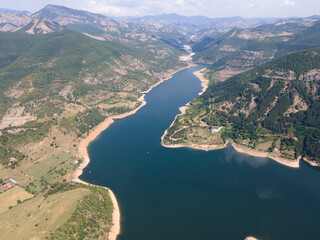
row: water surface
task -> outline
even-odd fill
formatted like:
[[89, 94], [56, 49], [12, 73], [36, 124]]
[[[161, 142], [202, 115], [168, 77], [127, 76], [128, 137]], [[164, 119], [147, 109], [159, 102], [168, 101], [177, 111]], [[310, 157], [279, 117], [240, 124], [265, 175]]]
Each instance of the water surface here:
[[124, 119], [118, 120], [99, 136], [88, 148], [91, 161], [81, 177], [82, 180], [111, 188], [118, 200], [121, 212], [121, 233], [117, 240], [160, 240], [231, 239], [243, 239], [250, 234], [264, 240], [291, 239], [320, 239], [319, 223], [320, 209], [320, 173], [304, 164], [298, 169], [288, 168], [266, 158], [256, 158], [235, 152], [230, 145], [225, 149], [207, 152], [183, 148], [177, 149], [168, 149], [161, 147], [161, 136], [179, 112], [178, 108], [196, 97], [201, 90], [201, 82], [192, 74], [204, 66], [195, 66], [181, 71], [173, 76], [170, 80], [159, 85], [146, 95], [147, 104], [135, 114]]

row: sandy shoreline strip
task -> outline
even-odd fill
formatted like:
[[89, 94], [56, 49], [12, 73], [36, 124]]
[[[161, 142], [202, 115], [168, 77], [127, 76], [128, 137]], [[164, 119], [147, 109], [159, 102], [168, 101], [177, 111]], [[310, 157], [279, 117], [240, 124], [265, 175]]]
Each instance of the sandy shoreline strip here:
[[168, 148], [180, 148], [184, 147], [185, 148], [189, 148], [199, 150], [209, 151], [212, 150], [217, 150], [226, 148], [227, 144], [211, 145], [207, 145], [189, 144], [173, 144], [169, 145], [162, 143], [162, 146]]
[[[216, 145], [205, 145], [208, 147], [203, 147], [200, 145], [196, 145], [194, 144], [189, 146], [182, 144], [168, 145], [163, 143], [164, 137], [167, 133], [167, 131], [174, 123], [179, 115], [181, 115], [185, 114], [190, 105], [190, 102], [189, 102], [185, 105], [180, 107], [179, 109], [181, 113], [176, 115], [176, 116], [172, 123], [171, 124], [168, 129], [167, 128], [161, 138], [161, 144], [163, 147], [170, 148], [188, 147], [190, 148], [202, 150], [214, 150], [224, 148], [224, 146]], [[199, 94], [199, 96], [204, 93], [207, 89], [209, 85], [209, 80], [204, 77], [204, 70], [207, 68], [204, 68], [202, 69], [193, 73], [196, 77], [198, 77], [201, 82], [202, 90]]]
[[207, 89], [209, 85], [209, 80], [205, 78], [204, 73], [204, 72], [206, 68], [204, 68], [198, 71], [194, 72], [194, 75], [198, 77], [200, 79], [202, 87], [203, 87], [202, 92], [199, 93], [199, 95], [202, 95]]
[[307, 158], [305, 157], [302, 159], [310, 165], [316, 167], [320, 167], [320, 163], [310, 160]]
[[[100, 135], [100, 133], [107, 129], [114, 121], [116, 119], [120, 119], [134, 114], [141, 108], [147, 104], [144, 98], [146, 94], [152, 90], [155, 87], [163, 82], [168, 80], [172, 78], [172, 75], [191, 66], [190, 65], [186, 67], [181, 68], [173, 72], [171, 76], [158, 82], [150, 87], [147, 91], [141, 92], [144, 94], [137, 100], [141, 102], [140, 106], [133, 110], [129, 112], [122, 114], [110, 117], [106, 119], [92, 130], [87, 137], [81, 140], [78, 145], [78, 152], [79, 156], [84, 160], [77, 169], [73, 172], [71, 181], [77, 182], [85, 184], [90, 184], [79, 179], [79, 177], [83, 173], [83, 169], [89, 164], [90, 160], [87, 149], [88, 145]], [[120, 233], [120, 209], [116, 198], [114, 194], [110, 189], [105, 187], [109, 192], [114, 207], [113, 216], [113, 225], [109, 233], [108, 240], [115, 240]]]
[[246, 240], [258, 240], [258, 239], [252, 236], [249, 236], [244, 239]]
[[232, 147], [238, 152], [247, 154], [251, 156], [258, 157], [262, 157], [269, 158], [279, 163], [288, 167], [295, 168], [299, 168], [299, 164], [300, 158], [299, 158], [296, 160], [291, 160], [281, 157], [277, 156], [273, 153], [265, 152], [249, 148], [232, 142]]

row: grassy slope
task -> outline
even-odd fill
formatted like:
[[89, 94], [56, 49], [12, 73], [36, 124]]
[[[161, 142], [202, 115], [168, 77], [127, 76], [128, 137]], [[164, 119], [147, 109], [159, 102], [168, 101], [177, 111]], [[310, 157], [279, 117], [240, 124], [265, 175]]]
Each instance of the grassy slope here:
[[60, 226], [67, 221], [75, 210], [79, 200], [89, 193], [89, 190], [85, 189], [76, 189], [73, 190], [52, 195], [45, 199], [43, 196], [38, 196], [30, 200], [18, 205], [13, 208], [8, 210], [0, 215], [0, 233], [1, 239], [43, 239], [51, 231]]

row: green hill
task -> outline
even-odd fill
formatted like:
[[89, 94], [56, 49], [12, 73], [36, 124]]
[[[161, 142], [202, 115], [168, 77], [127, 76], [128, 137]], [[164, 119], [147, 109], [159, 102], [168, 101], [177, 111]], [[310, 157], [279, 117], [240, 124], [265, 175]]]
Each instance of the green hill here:
[[320, 57], [320, 49], [291, 54], [243, 73], [234, 76], [225, 81], [210, 86], [205, 93], [191, 103], [190, 107], [185, 115], [180, 116], [168, 132], [164, 142], [168, 144], [175, 144], [174, 137], [178, 130], [184, 128], [183, 133], [180, 133], [177, 143], [199, 142], [199, 138], [204, 137], [201, 133], [198, 138], [193, 139], [194, 128], [212, 129], [218, 126], [225, 127], [216, 140], [216, 144], [221, 144], [229, 139], [246, 146], [263, 151], [273, 152], [276, 148], [280, 150], [281, 156], [290, 159], [296, 158], [301, 155], [320, 162], [320, 152], [318, 147], [320, 142]]
[[[0, 59], [0, 87], [1, 116], [8, 107], [3, 104], [11, 105], [16, 102], [23, 104], [32, 100], [38, 100], [44, 97], [58, 95], [68, 84], [72, 89], [71, 94], [73, 100], [87, 105], [95, 103], [83, 99], [92, 91], [96, 90], [112, 92], [119, 92], [126, 88], [126, 92], [133, 92], [137, 93], [148, 88], [157, 81], [158, 75], [162, 72], [175, 67], [178, 53], [174, 48], [164, 46], [163, 49], [169, 55], [165, 60], [147, 50], [138, 49], [126, 44], [108, 41], [104, 42], [94, 40], [76, 32], [68, 31], [61, 31], [45, 35], [30, 35], [22, 33], [0, 33], [0, 40], [1, 44], [0, 49], [1, 54]], [[12, 91], [20, 92], [19, 97], [9, 97]], [[26, 90], [32, 88], [32, 92]]]
[[[168, 55], [165, 59], [160, 55], [152, 53], [149, 49], [143, 50], [121, 43], [105, 41], [97, 41], [76, 32], [67, 30], [43, 35], [31, 35], [24, 33], [0, 33], [0, 119], [0, 129], [2, 128], [0, 139], [0, 156], [7, 162], [16, 145], [21, 144], [25, 141], [37, 141], [47, 134], [53, 124], [58, 124], [55, 117], [67, 114], [70, 107], [78, 109], [73, 115], [63, 119], [60, 124], [67, 130], [79, 135], [85, 134], [92, 128], [100, 123], [107, 116], [126, 112], [131, 110], [138, 105], [137, 99], [141, 96], [141, 92], [149, 89], [151, 85], [166, 77], [175, 69], [184, 65], [177, 60], [178, 51], [171, 47], [164, 47], [163, 51]], [[14, 135], [8, 133], [12, 131], [18, 131], [23, 128], [24, 131]], [[19, 153], [14, 156], [20, 157]]]

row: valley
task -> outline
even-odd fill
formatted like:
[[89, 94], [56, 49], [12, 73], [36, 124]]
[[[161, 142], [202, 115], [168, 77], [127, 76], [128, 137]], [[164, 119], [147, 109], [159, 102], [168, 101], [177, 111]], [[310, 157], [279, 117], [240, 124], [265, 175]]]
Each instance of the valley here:
[[[161, 138], [161, 145], [170, 148], [184, 147], [207, 151], [228, 148], [230, 142], [235, 150], [257, 157], [267, 157], [287, 166], [297, 168], [301, 158], [313, 166], [320, 165], [319, 99], [320, 57], [320, 20], [318, 16], [287, 19], [262, 19], [189, 17], [172, 14], [142, 17], [112, 18], [99, 14], [53, 5], [49, 5], [37, 12], [0, 11], [0, 190], [0, 239], [116, 239], [120, 231], [120, 212], [116, 197], [105, 183], [90, 181], [93, 185], [83, 182], [82, 174], [88, 177], [91, 157], [90, 144], [98, 139], [115, 120], [130, 116], [146, 105], [145, 95], [177, 73], [184, 74], [187, 79], [201, 79], [203, 92], [199, 93], [192, 92], [196, 97], [185, 106], [180, 107], [180, 112]], [[187, 72], [191, 66], [197, 71]]]
[[[68, 189], [66, 193], [76, 196], [78, 192], [86, 192], [71, 202], [73, 210], [53, 217], [44, 212], [29, 218], [28, 213], [15, 215], [33, 226], [20, 228], [21, 224], [12, 224], [17, 221], [12, 217], [13, 222], [7, 222], [1, 230], [1, 239], [23, 239], [26, 230], [39, 240], [49, 236], [54, 239], [62, 234], [61, 229], [71, 227], [65, 221], [74, 216], [77, 202], [92, 204], [99, 198], [103, 197], [106, 209], [99, 208], [88, 211], [108, 212], [107, 217], [94, 225], [104, 230], [96, 233], [97, 239], [105, 239], [112, 226], [113, 203], [105, 190], [78, 184], [72, 183], [77, 177], [76, 169], [87, 164], [78, 150], [78, 144], [89, 136], [90, 132], [105, 121], [110, 121], [112, 117], [132, 111], [143, 106], [143, 93], [159, 82], [167, 79], [175, 72], [188, 65], [178, 61], [180, 51], [155, 39], [142, 49], [138, 43], [121, 43], [114, 41], [100, 41], [76, 32], [58, 27], [53, 29], [44, 22], [41, 26], [36, 19], [38, 25], [29, 29], [28, 25], [18, 32], [0, 32], [1, 46], [1, 103], [0, 114], [1, 118], [0, 143], [1, 168], [0, 173], [2, 185], [0, 191], [7, 196], [13, 195], [12, 201], [2, 201], [2, 219], [6, 220], [18, 208], [26, 208], [30, 202], [42, 202], [51, 198], [46, 194], [52, 190], [61, 200], [60, 205], [53, 205], [57, 210], [63, 213], [69, 198], [62, 198], [64, 189]], [[44, 220], [38, 217], [45, 216], [53, 221], [45, 225], [40, 225]], [[85, 236], [89, 233], [73, 229], [74, 234]], [[32, 235], [25, 235], [25, 239], [29, 239]], [[48, 9], [44, 12], [53, 11], [57, 9]], [[30, 213], [40, 211], [35, 208]], [[82, 223], [87, 224], [90, 218]], [[40, 228], [42, 233], [37, 235]], [[44, 28], [36, 30], [39, 26]], [[9, 181], [13, 179], [15, 183]]]

